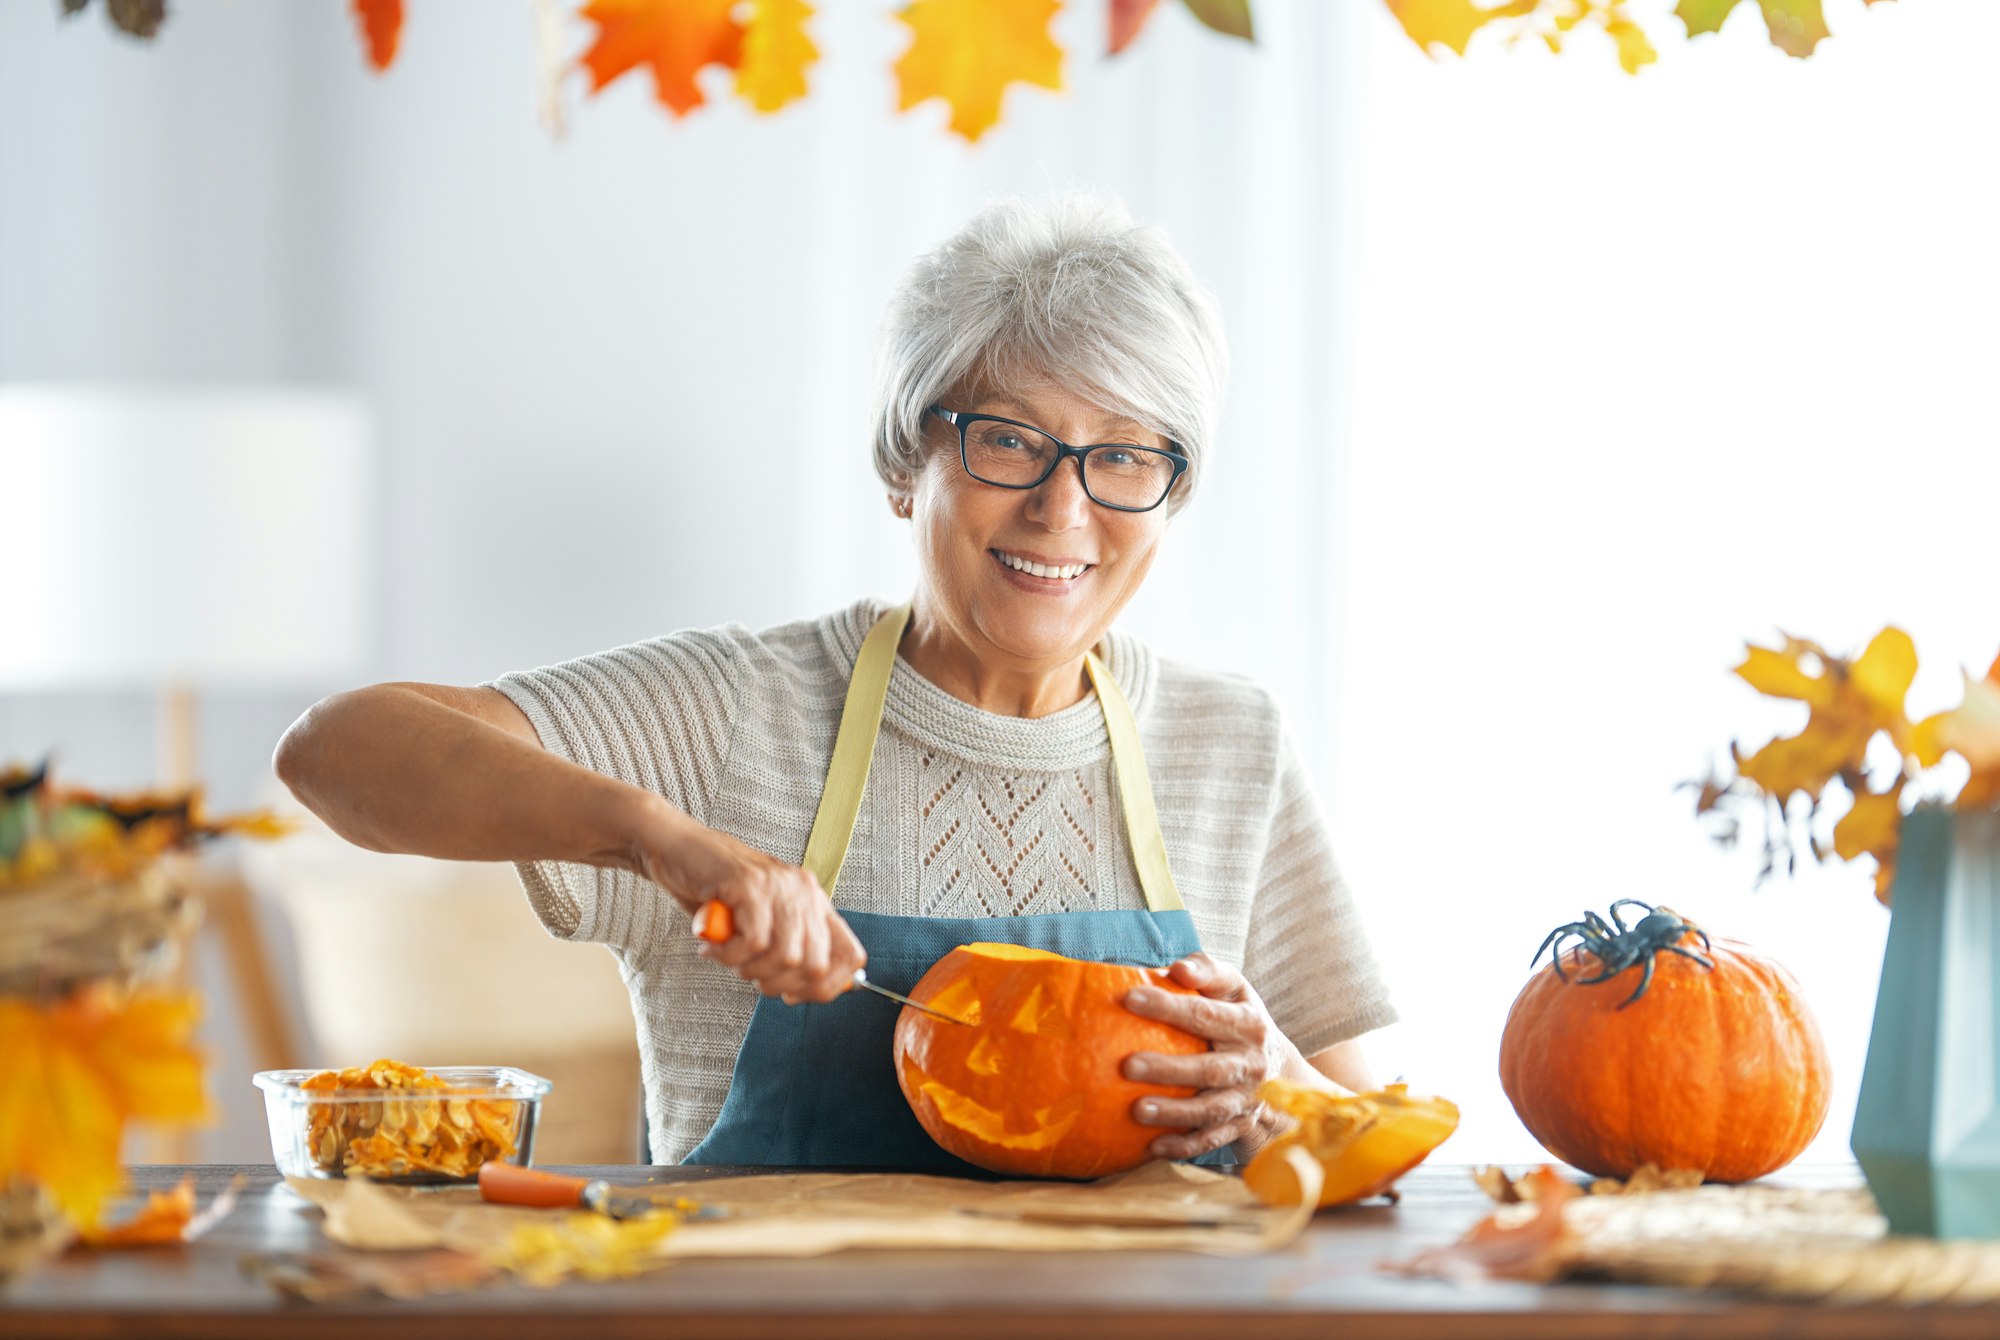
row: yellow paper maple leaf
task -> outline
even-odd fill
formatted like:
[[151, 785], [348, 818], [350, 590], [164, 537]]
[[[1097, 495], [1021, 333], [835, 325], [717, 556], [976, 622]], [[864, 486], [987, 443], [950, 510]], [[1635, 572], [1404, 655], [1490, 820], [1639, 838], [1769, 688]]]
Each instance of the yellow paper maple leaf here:
[[658, 101], [682, 117], [706, 101], [696, 81], [700, 71], [711, 64], [735, 70], [742, 60], [743, 27], [735, 18], [736, 0], [590, 0], [579, 12], [581, 17], [598, 25], [600, 33], [580, 61], [590, 73], [593, 94], [640, 65], [651, 67]]
[[158, 994], [122, 999], [105, 989], [89, 989], [51, 1006], [13, 998], [0, 999], [0, 1107], [0, 1183], [15, 1175], [43, 1186], [73, 1223], [92, 1226], [122, 1181], [117, 1157], [127, 1120], [188, 1121], [206, 1118], [208, 1107], [201, 1080], [201, 1059], [190, 1043], [198, 1006], [192, 997]]
[[754, 6], [744, 29], [741, 64], [736, 77], [736, 91], [760, 113], [773, 113], [807, 94], [805, 72], [821, 55], [803, 27], [814, 11], [804, 0], [753, 0]]
[[1954, 801], [1954, 807], [1963, 810], [2000, 806], [2000, 656], [1984, 678], [1977, 681], [1966, 675], [1963, 701], [1958, 708], [1924, 719], [1912, 731], [1911, 751], [1921, 765], [1932, 766], [1941, 761], [1946, 750], [1957, 752], [1970, 766], [1972, 773]]
[[1477, 31], [1496, 18], [1524, 13], [1535, 8], [1535, 0], [1503, 7], [1481, 7], [1468, 0], [1387, 0], [1388, 7], [1412, 40], [1435, 58], [1434, 46], [1441, 46], [1463, 57], [1470, 40]]
[[[1737, 765], [1742, 776], [1782, 802], [1800, 791], [1816, 801], [1826, 784], [1842, 772], [1861, 772], [1869, 743], [1878, 732], [1886, 731], [1901, 752], [1911, 732], [1902, 704], [1917, 667], [1914, 646], [1906, 633], [1892, 627], [1877, 634], [1861, 657], [1850, 664], [1803, 639], [1788, 638], [1783, 649], [1753, 648], [1735, 672], [1762, 693], [1808, 702], [1811, 710], [1806, 727], [1795, 736], [1775, 738]], [[1807, 656], [1818, 662], [1817, 674], [1804, 668]]]
[[1009, 83], [1029, 83], [1056, 91], [1062, 90], [1062, 51], [1049, 32], [1049, 24], [1060, 6], [1060, 0], [914, 0], [897, 14], [913, 33], [912, 44], [893, 66], [900, 86], [899, 110], [907, 110], [932, 97], [942, 97], [952, 109], [948, 128], [974, 142], [999, 120], [1002, 98]]

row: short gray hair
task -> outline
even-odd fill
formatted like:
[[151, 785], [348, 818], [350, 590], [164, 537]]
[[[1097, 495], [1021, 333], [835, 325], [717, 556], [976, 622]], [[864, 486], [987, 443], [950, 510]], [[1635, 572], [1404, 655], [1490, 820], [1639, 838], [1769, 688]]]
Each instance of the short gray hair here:
[[954, 389], [1051, 381], [1176, 442], [1193, 462], [1172, 507], [1183, 501], [1206, 467], [1226, 380], [1227, 347], [1216, 303], [1160, 229], [1136, 225], [1122, 205], [1082, 194], [1045, 201], [1005, 200], [981, 210], [960, 232], [917, 260], [906, 272], [890, 305], [879, 342], [872, 413], [874, 464], [889, 488], [904, 490], [925, 465], [923, 430], [927, 408]]

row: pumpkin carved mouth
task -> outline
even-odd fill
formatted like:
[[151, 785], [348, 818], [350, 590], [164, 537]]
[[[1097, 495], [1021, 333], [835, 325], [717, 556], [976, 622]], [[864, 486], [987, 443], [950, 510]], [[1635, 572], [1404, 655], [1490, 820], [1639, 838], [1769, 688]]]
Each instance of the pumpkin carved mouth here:
[[993, 1171], [1041, 1177], [1095, 1178], [1146, 1162], [1149, 1144], [1167, 1128], [1140, 1125], [1131, 1115], [1133, 1102], [1146, 1095], [1188, 1096], [1190, 1089], [1132, 1082], [1122, 1075], [1124, 1059], [1137, 1052], [1189, 1054], [1207, 1050], [1206, 1041], [1125, 1009], [1124, 996], [1140, 984], [1191, 994], [1156, 970], [1080, 961], [1050, 952], [1003, 944], [975, 944], [956, 948], [929, 971], [910, 992], [911, 999], [976, 1026], [958, 1027], [906, 1007], [898, 1021], [893, 1052], [899, 1084], [918, 1121], [939, 1145], [959, 1158]]

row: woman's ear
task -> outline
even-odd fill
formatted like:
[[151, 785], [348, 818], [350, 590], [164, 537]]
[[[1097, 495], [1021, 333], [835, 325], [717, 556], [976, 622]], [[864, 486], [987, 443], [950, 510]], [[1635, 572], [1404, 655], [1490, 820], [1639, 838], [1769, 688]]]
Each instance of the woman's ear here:
[[888, 497], [892, 511], [899, 518], [908, 519], [912, 516], [913, 508], [911, 495], [905, 494], [890, 493]]

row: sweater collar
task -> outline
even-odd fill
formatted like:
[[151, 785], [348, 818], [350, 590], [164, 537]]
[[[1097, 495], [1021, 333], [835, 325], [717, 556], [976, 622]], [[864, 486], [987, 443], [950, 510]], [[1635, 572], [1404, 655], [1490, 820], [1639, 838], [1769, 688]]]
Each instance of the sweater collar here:
[[[958, 699], [917, 673], [899, 657], [891, 675], [884, 712], [884, 723], [920, 743], [977, 763], [1015, 766], [1027, 770], [1051, 770], [1088, 765], [1104, 757], [1109, 748], [1103, 714], [1095, 694], [1045, 717], [1023, 718], [989, 712]], [[1125, 694], [1143, 730], [1150, 704], [1154, 665], [1150, 651], [1136, 639], [1112, 629], [1103, 641], [1105, 666]], [[838, 663], [850, 674], [863, 638], [891, 604], [871, 598], [857, 603], [833, 621]]]

